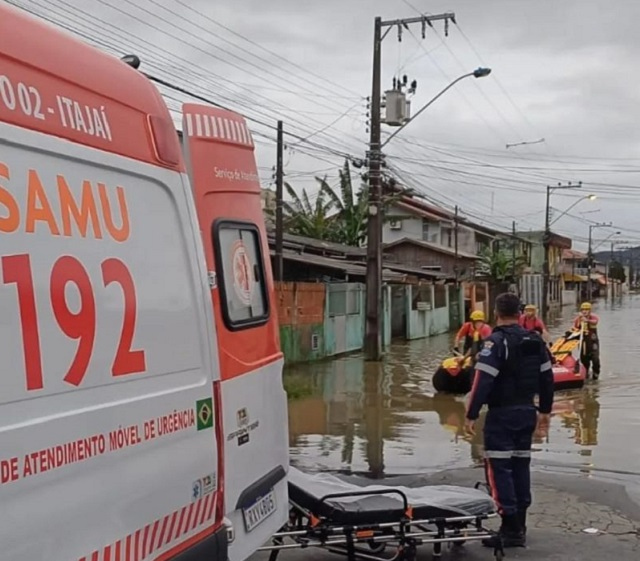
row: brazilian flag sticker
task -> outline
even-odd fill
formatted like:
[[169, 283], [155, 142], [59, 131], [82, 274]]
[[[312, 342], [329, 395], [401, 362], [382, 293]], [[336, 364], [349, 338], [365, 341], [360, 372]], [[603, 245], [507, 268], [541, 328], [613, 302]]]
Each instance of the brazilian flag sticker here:
[[213, 427], [213, 413], [212, 398], [205, 398], [207, 399], [197, 400], [196, 405], [197, 429], [198, 431], [211, 428]]

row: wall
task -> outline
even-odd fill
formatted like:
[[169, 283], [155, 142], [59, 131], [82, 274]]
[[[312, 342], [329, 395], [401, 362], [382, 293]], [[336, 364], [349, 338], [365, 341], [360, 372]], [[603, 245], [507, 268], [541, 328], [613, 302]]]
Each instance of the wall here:
[[334, 283], [326, 285], [326, 303], [324, 327], [325, 355], [331, 356], [361, 349], [363, 344], [364, 330], [365, 286], [359, 283]]
[[[277, 311], [280, 327], [281, 348], [284, 355], [286, 364], [309, 362], [350, 352], [361, 350], [363, 345], [365, 322], [365, 286], [359, 283], [330, 283], [276, 282], [275, 287]], [[390, 287], [386, 286], [383, 289], [383, 346], [388, 346], [391, 340]]]
[[[450, 328], [449, 311], [449, 292], [446, 286], [442, 285], [436, 287], [432, 285], [410, 285], [406, 286], [407, 294], [407, 339], [418, 339], [448, 332]], [[443, 289], [440, 295], [436, 295], [436, 289]]]
[[524, 274], [520, 280], [520, 295], [521, 299], [524, 304], [532, 304], [541, 309], [542, 301], [542, 292], [543, 278], [541, 274]]
[[575, 307], [577, 305], [578, 297], [578, 290], [562, 290], [562, 307], [569, 306]]
[[456, 262], [455, 256], [443, 253], [411, 243], [406, 243], [385, 249], [385, 255], [390, 255], [395, 262], [408, 266], [420, 267], [424, 265], [435, 266], [440, 266], [441, 272], [453, 274], [456, 263], [461, 270], [470, 271], [473, 266], [473, 261], [469, 259], [465, 259], [460, 256]]
[[325, 298], [326, 289], [324, 284], [318, 283], [297, 283], [281, 282], [276, 284], [275, 290], [280, 332], [281, 348], [287, 363], [304, 362], [321, 359], [326, 356], [324, 330]]
[[398, 218], [401, 222], [401, 229], [392, 229], [388, 221], [383, 224], [383, 243], [389, 243], [404, 238], [408, 238], [422, 240], [423, 236], [422, 218], [414, 215], [405, 209], [392, 206], [388, 211], [388, 215], [394, 218]]

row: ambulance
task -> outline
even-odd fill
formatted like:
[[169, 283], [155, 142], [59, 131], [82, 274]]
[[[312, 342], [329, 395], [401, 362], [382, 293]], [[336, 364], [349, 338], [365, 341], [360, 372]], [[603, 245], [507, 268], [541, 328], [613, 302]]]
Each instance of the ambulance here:
[[[212, 142], [195, 128], [185, 144], [186, 162], [167, 107], [155, 87], [135, 69], [3, 4], [0, 8], [0, 404], [0, 558], [15, 561], [224, 561], [248, 557], [286, 518], [286, 408], [264, 223], [255, 211], [256, 179], [251, 137], [238, 115], [223, 115], [222, 127], [229, 135]], [[185, 107], [185, 117], [207, 114], [208, 108]], [[230, 184], [228, 172], [237, 170], [241, 178]], [[187, 163], [195, 181], [188, 180]]]
[[208, 269], [211, 273], [213, 307], [220, 364], [224, 442], [224, 461], [226, 514], [235, 533], [229, 552], [230, 561], [241, 561], [266, 542], [286, 521], [288, 514], [287, 476], [288, 468], [288, 428], [287, 401], [282, 382], [283, 356], [280, 349], [272, 275], [260, 194], [260, 188], [252, 135], [243, 116], [223, 109], [188, 104], [183, 107], [182, 140], [187, 167], [192, 184]]

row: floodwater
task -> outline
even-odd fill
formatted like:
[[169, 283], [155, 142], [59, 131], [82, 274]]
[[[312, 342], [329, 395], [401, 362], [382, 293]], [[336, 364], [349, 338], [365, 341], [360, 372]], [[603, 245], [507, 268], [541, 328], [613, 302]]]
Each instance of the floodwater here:
[[[483, 451], [481, 429], [473, 439], [463, 433], [465, 398], [435, 394], [430, 380], [438, 364], [449, 353], [455, 333], [427, 339], [393, 344], [383, 364], [366, 363], [359, 354], [330, 361], [292, 367], [285, 372], [285, 384], [290, 393], [289, 410], [291, 463], [308, 471], [324, 470], [367, 474], [373, 477], [404, 473], [429, 472], [472, 466], [481, 462]], [[602, 370], [599, 381], [590, 381], [581, 389], [556, 392], [552, 421], [548, 438], [535, 437], [533, 462], [536, 469], [588, 473], [629, 482], [640, 476], [640, 346], [637, 339], [640, 322], [640, 295], [631, 295], [613, 303], [601, 301], [594, 305], [594, 313], [599, 314]], [[565, 331], [576, 313], [574, 309], [565, 306], [562, 318], [549, 328], [554, 337]], [[484, 412], [478, 428], [482, 428]]]

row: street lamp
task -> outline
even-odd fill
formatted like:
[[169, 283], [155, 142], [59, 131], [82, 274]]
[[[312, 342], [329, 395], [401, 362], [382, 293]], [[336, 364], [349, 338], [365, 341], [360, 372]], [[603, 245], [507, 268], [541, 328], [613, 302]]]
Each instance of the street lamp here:
[[369, 158], [369, 194], [370, 200], [367, 230], [367, 259], [365, 292], [366, 312], [364, 351], [366, 359], [372, 361], [379, 361], [382, 355], [381, 348], [382, 323], [380, 317], [382, 306], [382, 230], [383, 221], [381, 202], [382, 198], [381, 173], [382, 150], [395, 136], [454, 85], [467, 77], [481, 78], [490, 75], [490, 68], [479, 68], [472, 72], [462, 75], [449, 84], [383, 142], [380, 141], [380, 107], [379, 103], [380, 71], [380, 63], [381, 25], [391, 25], [377, 19], [376, 21], [374, 60], [374, 78], [373, 76], [371, 135]]
[[554, 224], [561, 218], [567, 214], [567, 213], [581, 202], [586, 200], [593, 201], [597, 199], [597, 195], [591, 194], [586, 196], [585, 196], [578, 199], [573, 203], [552, 221], [550, 223], [550, 227]]
[[400, 127], [396, 130], [381, 144], [381, 148], [384, 148], [389, 142], [393, 138], [432, 104], [447, 91], [457, 83], [462, 80], [469, 77], [481, 78], [487, 76], [491, 73], [491, 69], [489, 68], [480, 67], [473, 71], [460, 76], [453, 81], [428, 102], [417, 112]]
[[612, 227], [612, 223], [611, 222], [607, 223], [601, 223], [589, 225], [588, 250], [588, 268], [587, 291], [587, 301], [591, 301], [592, 297], [592, 280], [591, 278], [593, 261], [592, 238], [592, 230], [599, 228], [605, 228]]
[[543, 238], [544, 257], [543, 270], [543, 279], [542, 302], [541, 310], [543, 319], [547, 322], [548, 306], [549, 280], [550, 274], [549, 253], [551, 232], [550, 231], [550, 197], [551, 193], [557, 190], [574, 189], [582, 188], [581, 180], [577, 185], [570, 182], [566, 185], [559, 183], [555, 186], [548, 185], [546, 188], [545, 226]]

